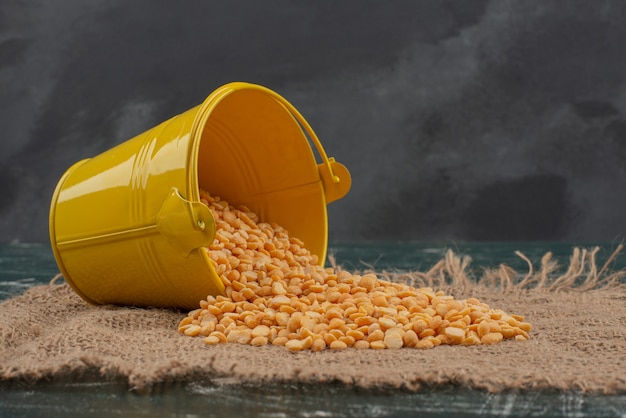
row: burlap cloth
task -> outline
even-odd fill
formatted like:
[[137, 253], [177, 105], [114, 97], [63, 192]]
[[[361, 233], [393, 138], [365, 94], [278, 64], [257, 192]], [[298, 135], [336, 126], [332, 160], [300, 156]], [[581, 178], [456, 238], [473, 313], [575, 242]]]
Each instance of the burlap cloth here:
[[206, 346], [201, 339], [183, 336], [177, 332], [177, 324], [187, 313], [158, 309], [143, 309], [109, 306], [90, 306], [63, 283], [38, 286], [0, 304], [0, 384], [91, 379], [127, 382], [130, 390], [147, 391], [161, 383], [199, 381], [257, 384], [278, 383], [320, 383], [339, 382], [364, 388], [383, 387], [415, 391], [428, 387], [449, 384], [495, 392], [520, 389], [539, 390], [574, 390], [589, 393], [626, 394], [626, 271], [609, 271], [610, 262], [620, 250], [621, 245], [603, 267], [596, 266], [596, 251], [574, 250], [569, 267], [562, 272], [548, 253], [536, 269], [519, 273], [506, 266], [486, 271], [473, 272], [468, 258], [450, 252], [428, 272], [384, 274], [389, 280], [407, 281], [443, 290], [457, 298], [475, 297], [495, 308], [524, 316], [533, 326], [529, 341], [508, 341], [488, 346], [439, 346], [431, 349], [355, 350], [292, 353], [282, 347], [257, 347], [235, 344]]

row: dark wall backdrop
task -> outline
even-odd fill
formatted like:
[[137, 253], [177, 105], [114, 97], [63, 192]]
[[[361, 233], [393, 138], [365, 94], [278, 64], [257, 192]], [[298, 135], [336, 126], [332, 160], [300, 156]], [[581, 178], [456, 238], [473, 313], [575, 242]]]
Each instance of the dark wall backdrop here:
[[354, 186], [346, 198], [330, 205], [330, 241], [375, 240], [622, 240], [626, 234], [626, 6], [623, 0], [517, 1], [258, 1], [56, 0], [3, 0], [0, 6], [0, 186], [0, 241], [46, 241], [49, 200], [60, 175], [75, 161], [95, 155], [199, 103], [217, 87], [232, 80], [260, 83], [282, 94], [300, 110], [319, 135], [328, 153], [350, 167]]

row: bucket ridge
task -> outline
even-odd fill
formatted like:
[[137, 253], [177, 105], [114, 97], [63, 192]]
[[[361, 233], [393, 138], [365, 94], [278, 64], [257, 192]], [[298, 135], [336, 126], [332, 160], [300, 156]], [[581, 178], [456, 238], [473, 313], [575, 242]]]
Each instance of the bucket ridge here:
[[167, 266], [163, 265], [158, 256], [158, 253], [153, 242], [145, 239], [138, 240], [137, 247], [141, 262], [148, 270], [150, 279], [153, 283], [153, 286], [162, 288], [167, 287], [171, 281], [171, 277], [167, 273]]

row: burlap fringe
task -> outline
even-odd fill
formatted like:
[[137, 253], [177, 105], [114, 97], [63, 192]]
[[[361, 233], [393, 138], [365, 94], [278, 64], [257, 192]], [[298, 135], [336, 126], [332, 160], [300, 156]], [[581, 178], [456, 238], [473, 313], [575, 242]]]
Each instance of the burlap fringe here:
[[[426, 272], [414, 271], [378, 271], [371, 267], [357, 273], [365, 274], [372, 273], [385, 280], [407, 284], [414, 287], [428, 287], [439, 290], [454, 289], [463, 291], [479, 285], [491, 288], [498, 288], [504, 293], [523, 290], [538, 290], [551, 292], [568, 291], [577, 291], [581, 292], [625, 286], [626, 269], [615, 271], [609, 268], [624, 248], [624, 244], [619, 244], [599, 270], [597, 257], [600, 247], [589, 249], [574, 247], [567, 270], [559, 275], [560, 265], [553, 257], [552, 252], [547, 252], [541, 259], [539, 268], [535, 270], [532, 261], [519, 250], [514, 253], [528, 264], [528, 270], [525, 275], [505, 264], [501, 264], [496, 268], [482, 268], [482, 274], [477, 276], [471, 268], [472, 258], [467, 255], [459, 255], [449, 248], [446, 252], [445, 256]], [[337, 263], [333, 254], [328, 254], [329, 264], [338, 271], [343, 269]], [[60, 272], [49, 281], [51, 286], [63, 277]]]
[[[498, 288], [504, 293], [523, 290], [538, 290], [551, 292], [568, 291], [577, 291], [581, 292], [622, 286], [626, 286], [626, 282], [622, 280], [626, 275], [626, 269], [615, 271], [611, 270], [611, 265], [624, 248], [624, 244], [619, 244], [607, 260], [598, 269], [598, 254], [600, 247], [589, 249], [574, 247], [567, 270], [559, 275], [560, 265], [551, 252], [546, 253], [541, 259], [539, 268], [535, 269], [532, 261], [519, 250], [514, 253], [528, 264], [528, 271], [524, 274], [505, 264], [501, 264], [496, 268], [483, 268], [478, 276], [470, 267], [472, 260], [469, 255], [459, 255], [448, 249], [441, 260], [425, 272], [413, 271], [406, 272], [388, 271], [377, 271], [372, 268], [367, 268], [359, 273], [375, 273], [378, 277], [395, 282], [401, 282], [416, 287], [430, 287], [434, 289], [448, 289], [465, 290], [480, 285], [492, 288]], [[334, 268], [341, 269], [333, 256], [329, 254], [329, 261]]]

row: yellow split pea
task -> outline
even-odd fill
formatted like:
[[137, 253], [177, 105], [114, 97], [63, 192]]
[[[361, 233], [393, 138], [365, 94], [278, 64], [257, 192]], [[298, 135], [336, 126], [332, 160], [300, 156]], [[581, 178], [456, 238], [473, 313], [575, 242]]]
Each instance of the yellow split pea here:
[[407, 285], [380, 280], [373, 274], [358, 275], [319, 266], [317, 257], [309, 252], [301, 241], [289, 235], [280, 225], [259, 222], [258, 217], [246, 207], [235, 208], [219, 198], [201, 191], [201, 199], [212, 211], [217, 227], [215, 240], [207, 250], [209, 257], [226, 288], [226, 296], [209, 296], [180, 322], [178, 329], [184, 335], [204, 338], [206, 345], [231, 342], [261, 346], [268, 344], [283, 346], [292, 351], [308, 350], [319, 351], [326, 349], [341, 350], [351, 347], [357, 349], [394, 349], [403, 347], [430, 348], [443, 344], [495, 344], [505, 339], [526, 340], [531, 327], [522, 317], [494, 309], [474, 298], [459, 300], [429, 288], [415, 288]]

